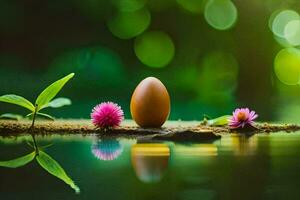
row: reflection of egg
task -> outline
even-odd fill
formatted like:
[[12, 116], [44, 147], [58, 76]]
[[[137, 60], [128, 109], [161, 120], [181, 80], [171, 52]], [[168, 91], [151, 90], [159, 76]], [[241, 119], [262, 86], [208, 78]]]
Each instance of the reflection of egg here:
[[168, 167], [170, 154], [170, 150], [168, 146], [165, 144], [137, 144], [132, 146], [131, 152], [132, 164], [137, 176], [142, 182], [147, 183], [154, 183], [159, 182], [162, 178], [165, 171]]
[[166, 88], [161, 81], [156, 78], [152, 77], [148, 77], [139, 83], [134, 92], [132, 96], [131, 101], [130, 108], [132, 117], [140, 127], [161, 127], [167, 119], [169, 115], [170, 111], [170, 98], [168, 92]]

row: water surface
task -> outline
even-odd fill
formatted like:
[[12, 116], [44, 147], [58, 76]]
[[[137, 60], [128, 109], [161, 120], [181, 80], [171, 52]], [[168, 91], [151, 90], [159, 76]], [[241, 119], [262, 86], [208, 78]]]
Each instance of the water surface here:
[[[300, 133], [277, 133], [270, 135], [257, 135], [250, 137], [236, 135], [226, 136], [212, 143], [195, 144], [175, 143], [170, 142], [145, 144], [133, 139], [120, 138], [116, 139], [108, 138], [101, 139], [96, 136], [83, 136], [79, 135], [67, 136], [37, 136], [37, 141], [40, 146], [52, 143], [53, 145], [43, 150], [59, 163], [80, 188], [81, 192], [77, 194], [67, 185], [41, 168], [35, 160], [24, 166], [16, 169], [0, 168], [0, 198], [5, 200], [14, 199], [118, 199], [126, 200], [161, 199], [253, 199], [298, 199], [300, 195], [299, 187], [300, 181]], [[25, 141], [31, 141], [31, 136], [20, 136], [8, 138], [0, 138], [0, 160], [9, 160], [29, 153], [33, 150]]]

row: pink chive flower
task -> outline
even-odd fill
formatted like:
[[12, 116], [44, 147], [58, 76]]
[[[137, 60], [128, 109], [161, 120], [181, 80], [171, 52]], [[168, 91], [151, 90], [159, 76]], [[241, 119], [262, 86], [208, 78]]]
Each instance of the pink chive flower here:
[[249, 108], [237, 108], [233, 113], [232, 117], [229, 120], [229, 126], [234, 129], [237, 128], [244, 128], [245, 125], [251, 125], [252, 127], [254, 120], [259, 116], [254, 112], [256, 111], [250, 111]]
[[124, 119], [124, 113], [120, 106], [119, 105], [112, 102], [104, 102], [94, 107], [91, 114], [92, 122], [93, 124], [99, 128], [105, 128], [103, 129], [110, 128], [114, 128], [118, 126], [120, 126], [121, 123]]

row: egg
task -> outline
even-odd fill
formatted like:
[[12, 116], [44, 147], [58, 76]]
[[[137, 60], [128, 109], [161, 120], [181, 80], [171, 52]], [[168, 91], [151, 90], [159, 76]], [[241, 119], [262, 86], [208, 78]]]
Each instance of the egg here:
[[130, 108], [131, 113], [132, 117], [139, 126], [145, 128], [150, 127], [154, 128], [158, 128], [162, 126], [169, 117], [170, 109], [170, 98], [167, 90], [163, 83], [158, 79], [154, 77], [148, 77], [140, 82], [134, 91], [131, 99]]

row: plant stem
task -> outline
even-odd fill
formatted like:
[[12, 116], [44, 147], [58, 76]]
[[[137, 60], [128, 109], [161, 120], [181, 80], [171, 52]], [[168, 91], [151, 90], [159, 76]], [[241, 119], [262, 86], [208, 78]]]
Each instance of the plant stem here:
[[32, 132], [34, 129], [35, 120], [36, 118], [38, 105], [35, 105], [35, 109], [33, 115], [32, 123], [30, 129]]
[[40, 154], [39, 153], [38, 147], [35, 139], [35, 135], [33, 134], [31, 134], [31, 135], [33, 139], [35, 152], [36, 152], [36, 155]]
[[30, 129], [31, 135], [33, 139], [34, 144], [34, 148], [37, 156], [39, 154], [38, 147], [35, 139], [34, 128], [35, 120], [36, 118], [38, 105], [35, 105], [35, 109], [33, 115], [32, 123]]

